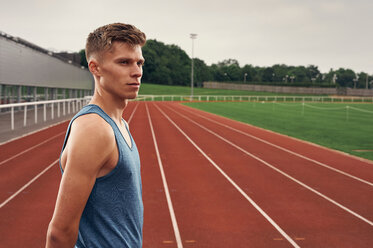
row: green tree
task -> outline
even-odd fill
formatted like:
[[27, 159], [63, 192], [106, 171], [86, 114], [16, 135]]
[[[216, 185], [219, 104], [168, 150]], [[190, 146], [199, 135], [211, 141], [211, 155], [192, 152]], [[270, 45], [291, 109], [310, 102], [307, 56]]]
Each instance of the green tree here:
[[336, 72], [337, 78], [338, 76], [337, 81], [338, 85], [342, 87], [353, 87], [353, 81], [356, 77], [356, 76], [353, 70], [349, 69], [339, 68]]
[[[197, 87], [206, 81], [224, 81], [243, 82], [241, 81], [260, 83], [271, 83], [273, 84], [284, 83], [284, 81], [311, 85], [313, 82], [325, 86], [333, 86], [333, 80], [335, 74], [337, 79], [336, 85], [343, 87], [354, 87], [356, 75], [353, 70], [341, 68], [337, 70], [330, 69], [328, 73], [323, 74], [319, 71], [318, 66], [313, 65], [303, 66], [290, 66], [283, 64], [278, 64], [268, 67], [263, 67], [246, 64], [241, 68], [237, 60], [230, 58], [209, 66], [201, 59], [194, 58], [194, 81]], [[172, 85], [190, 85], [191, 79], [191, 60], [184, 50], [175, 45], [168, 45], [160, 41], [149, 39], [142, 49], [145, 60], [145, 64], [143, 70], [143, 82]], [[366, 88], [366, 83], [367, 73], [361, 72], [356, 83], [356, 88]], [[88, 67], [84, 49], [79, 51], [82, 66]], [[373, 79], [372, 74], [368, 79], [368, 85]]]
[[297, 66], [292, 69], [289, 74], [295, 77], [294, 80], [294, 82], [309, 82], [309, 80], [307, 76], [307, 69], [303, 66]]
[[203, 60], [196, 58], [194, 58], [194, 82], [199, 86], [201, 86], [203, 82], [209, 81], [213, 80], [212, 73], [209, 67], [210, 66], [207, 66]]
[[273, 72], [273, 82], [282, 82], [284, 78], [288, 75], [288, 66], [284, 64], [276, 64], [272, 66]]
[[81, 49], [79, 52], [81, 60], [80, 61], [80, 65], [86, 67], [84, 68], [88, 68], [88, 65], [85, 53], [85, 49]]
[[272, 67], [268, 67], [264, 69], [262, 75], [261, 81], [266, 82], [273, 82], [274, 80], [274, 69]]
[[358, 88], [366, 88], [367, 84], [368, 81], [368, 89], [369, 87], [369, 83], [372, 79], [368, 74], [364, 72], [360, 72], [358, 75], [357, 89]]
[[310, 65], [309, 64], [306, 68], [307, 72], [306, 75], [307, 73], [308, 80], [312, 81], [316, 81], [321, 75], [320, 70], [319, 72], [318, 66]]
[[144, 82], [154, 83], [158, 84], [179, 85], [187, 85], [190, 81], [190, 68], [191, 60], [186, 53], [182, 49], [175, 45], [166, 45], [162, 42], [155, 40], [148, 40], [146, 44], [143, 48], [143, 55], [146, 61], [144, 66], [143, 79]]
[[255, 68], [251, 65], [245, 65], [241, 70], [243, 75], [245, 75], [246, 72], [246, 81], [248, 82], [252, 82], [256, 74], [256, 72]]

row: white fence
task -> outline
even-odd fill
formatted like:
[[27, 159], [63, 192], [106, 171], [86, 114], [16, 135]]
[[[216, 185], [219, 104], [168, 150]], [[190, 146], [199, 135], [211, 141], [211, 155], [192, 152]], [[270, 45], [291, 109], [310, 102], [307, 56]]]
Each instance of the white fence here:
[[[57, 111], [56, 116], [60, 118], [61, 114], [64, 116], [71, 113], [75, 113], [88, 103], [91, 98], [87, 97], [85, 98], [78, 98], [58, 100], [41, 101], [24, 103], [4, 104], [0, 105], [0, 109], [4, 109], [10, 111], [10, 121], [11, 130], [14, 130], [15, 115], [15, 109], [22, 109], [19, 111], [23, 111], [23, 126], [27, 126], [27, 116], [28, 108], [34, 108], [34, 124], [38, 123], [38, 107], [42, 105], [43, 119], [44, 123], [47, 118], [47, 108], [50, 108], [51, 119], [55, 119], [55, 106], [57, 106]], [[2, 113], [6, 115], [9, 113]]]
[[139, 95], [136, 101], [261, 101], [268, 102], [266, 101], [275, 102], [323, 102], [327, 103], [342, 102], [370, 103], [373, 103], [373, 97], [363, 97], [341, 96], [274, 96], [264, 96], [257, 95], [253, 96], [243, 95], [205, 95], [196, 95], [192, 96], [188, 95]]
[[[337, 103], [337, 102], [344, 103], [373, 103], [373, 97], [350, 97], [328, 96], [249, 96], [245, 95], [241, 96], [211, 95], [196, 95], [192, 96], [188, 95], [139, 95], [136, 101], [242, 101], [265, 102], [314, 102]], [[50, 108], [51, 119], [69, 114], [78, 112], [82, 107], [88, 103], [92, 96], [87, 96], [83, 98], [76, 98], [57, 100], [41, 101], [21, 103], [5, 104], [0, 104], [0, 111], [5, 110], [6, 112], [1, 114], [4, 115], [10, 114], [10, 122], [11, 130], [14, 130], [15, 116], [15, 110], [23, 111], [23, 126], [27, 126], [27, 116], [28, 110], [33, 109], [34, 111], [34, 123], [38, 123], [38, 108], [42, 106], [43, 118], [44, 123], [47, 118], [47, 108]], [[55, 105], [57, 109], [55, 114]]]

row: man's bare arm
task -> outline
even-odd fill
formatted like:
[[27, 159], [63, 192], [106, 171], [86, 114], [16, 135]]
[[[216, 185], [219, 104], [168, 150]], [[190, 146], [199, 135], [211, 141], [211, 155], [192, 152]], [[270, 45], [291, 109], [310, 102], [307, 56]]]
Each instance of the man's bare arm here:
[[60, 186], [54, 213], [48, 229], [46, 246], [47, 248], [64, 247], [74, 247], [77, 239], [79, 224], [81, 216], [98, 174], [100, 170], [107, 160], [115, 147], [115, 141], [111, 127], [102, 119], [96, 115], [92, 114], [79, 117], [74, 121], [65, 151], [67, 154], [67, 158]]

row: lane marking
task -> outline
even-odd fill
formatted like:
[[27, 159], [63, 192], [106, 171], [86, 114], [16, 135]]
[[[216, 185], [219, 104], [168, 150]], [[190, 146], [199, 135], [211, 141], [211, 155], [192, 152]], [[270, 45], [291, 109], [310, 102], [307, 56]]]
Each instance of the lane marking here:
[[0, 146], [3, 145], [4, 145], [17, 140], [25, 137], [38, 132], [48, 129], [52, 127], [57, 126], [64, 123], [70, 121], [65, 119], [61, 121], [41, 128], [19, 136], [3, 142], [1, 144], [0, 142]]
[[178, 131], [183, 134], [186, 139], [208, 160], [233, 186], [239, 191], [239, 193], [251, 203], [251, 205], [255, 207], [270, 224], [286, 239], [293, 245], [293, 247], [299, 248], [295, 241], [291, 239], [291, 237], [286, 234], [279, 225], [276, 224], [264, 211], [234, 182], [216, 163], [197, 145], [179, 126], [174, 122], [155, 104], [154, 104], [159, 111], [167, 118], [169, 122], [171, 122]]
[[[25, 189], [32, 183], [36, 180], [48, 170], [55, 164], [59, 161], [59, 157], [56, 161], [51, 164], [45, 169], [27, 183], [22, 187], [15, 193], [4, 201], [4, 202], [0, 204], [0, 208], [2, 208], [4, 206], [15, 197]], [[28, 151], [33, 149], [43, 144], [60, 135], [65, 133], [65, 131], [64, 131], [46, 140], [41, 143], [30, 148], [20, 153], [16, 154], [16, 155], [1, 162], [0, 161], [0, 165], [10, 160], [23, 154]], [[133, 110], [131, 117], [132, 117], [136, 109]]]
[[373, 226], [373, 222], [367, 219], [346, 207], [334, 200], [316, 190], [302, 182], [298, 180], [286, 173], [271, 164], [260, 158], [252, 154], [234, 143], [228, 140], [200, 124], [192, 120], [184, 115], [174, 111], [176, 113], [208, 132], [214, 135], [227, 143], [241, 151], [247, 155], [262, 163], [281, 174], [295, 182], [306, 188], [316, 194], [346, 211], [351, 214], [367, 223], [372, 226]]
[[147, 104], [145, 104], [147, 115], [149, 122], [153, 139], [154, 145], [161, 174], [164, 190], [166, 197], [169, 210], [174, 232], [177, 245], [178, 248], [183, 248], [183, 247], [179, 230], [174, 210], [171, 199], [167, 182], [163, 167], [162, 160], [161, 160], [159, 151], [152, 123]]
[[60, 136], [60, 135], [65, 133], [65, 131], [60, 133], [59, 133], [56, 135], [51, 137], [46, 140], [45, 140], [42, 142], [27, 149], [11, 157], [0, 162], [0, 166], [5, 163], [25, 153], [40, 146], [57, 137]]
[[136, 105], [128, 120], [128, 123], [130, 123], [137, 108], [139, 104], [140, 103], [136, 103]]
[[4, 201], [4, 202], [0, 204], [0, 210], [3, 207], [10, 201], [25, 189], [30, 185], [42, 175], [47, 171], [54, 165], [58, 162], [59, 159], [58, 159], [52, 163], [48, 166], [41, 172], [27, 183], [22, 187], [15, 193]]
[[163, 241], [163, 243], [168, 244], [174, 243], [174, 241], [165, 240], [167, 241]]
[[276, 148], [284, 151], [301, 158], [309, 161], [326, 168], [356, 180], [366, 184], [373, 187], [373, 183], [350, 174], [323, 163], [300, 154], [292, 151], [286, 148], [282, 147], [260, 138], [244, 132], [242, 131], [216, 121], [204, 116], [185, 109], [185, 111], [191, 113], [195, 115], [203, 118], [216, 124], [218, 124], [229, 129], [254, 139]]

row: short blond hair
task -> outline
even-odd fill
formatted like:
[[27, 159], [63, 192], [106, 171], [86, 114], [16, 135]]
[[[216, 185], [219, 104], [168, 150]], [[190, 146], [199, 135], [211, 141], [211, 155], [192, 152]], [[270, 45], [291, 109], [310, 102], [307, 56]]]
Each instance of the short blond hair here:
[[111, 49], [113, 42], [118, 41], [126, 43], [133, 46], [138, 45], [143, 46], [146, 42], [146, 35], [133, 25], [121, 23], [113, 23], [98, 28], [91, 33], [89, 35], [86, 42], [86, 47], [85, 51], [87, 60], [88, 61], [93, 54], [101, 55], [101, 53]]

